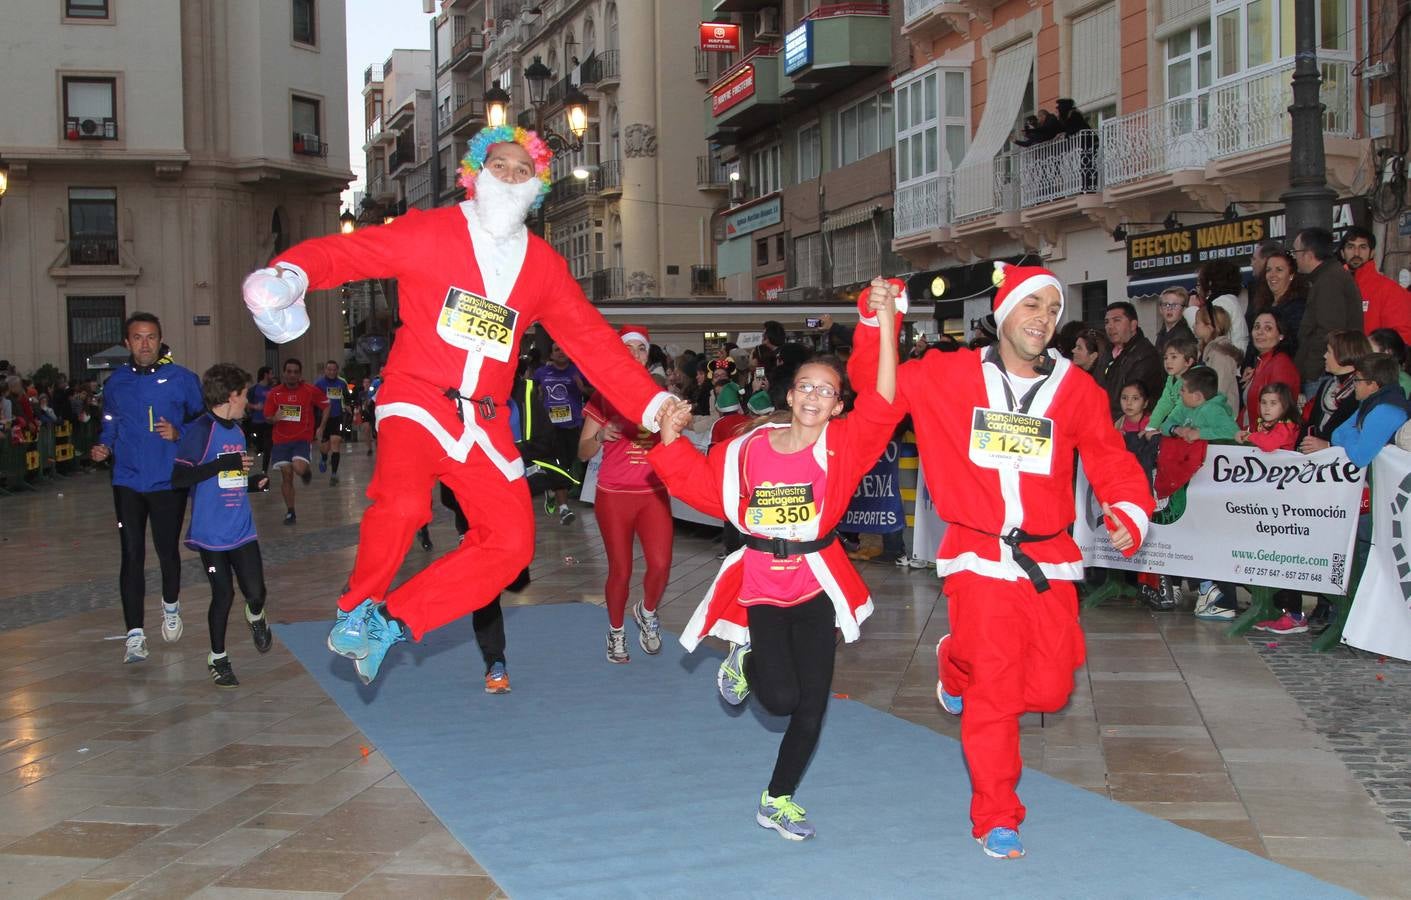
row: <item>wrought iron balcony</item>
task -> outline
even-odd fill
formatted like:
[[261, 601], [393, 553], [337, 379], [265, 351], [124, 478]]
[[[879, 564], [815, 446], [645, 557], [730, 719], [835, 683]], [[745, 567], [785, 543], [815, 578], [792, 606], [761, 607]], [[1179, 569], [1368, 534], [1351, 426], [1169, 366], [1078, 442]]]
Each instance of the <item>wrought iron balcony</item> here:
[[[1200, 98], [1183, 98], [1106, 121], [1102, 124], [1103, 176], [1107, 185], [1127, 183], [1183, 169], [1202, 169], [1213, 160], [1285, 144], [1291, 140], [1290, 117], [1292, 63], [1218, 86]], [[1323, 79], [1319, 96], [1325, 108], [1324, 136], [1349, 138], [1354, 136], [1350, 64], [1334, 60], [1321, 62]]]
[[719, 293], [715, 266], [691, 265], [691, 294], [696, 295], [711, 295]]
[[959, 223], [982, 217], [1017, 210], [1019, 201], [1019, 180], [1016, 156], [1013, 152], [1005, 152], [993, 158], [956, 169], [951, 178], [951, 212], [953, 221]]
[[1022, 148], [1017, 154], [1019, 170], [1020, 203], [1025, 208], [1084, 193], [1096, 193], [1102, 190], [1102, 168], [1098, 150], [1098, 133], [1091, 131], [1083, 131], [1074, 135], [1057, 138], [1036, 146]]
[[592, 276], [592, 287], [591, 298], [594, 302], [624, 297], [624, 287], [623, 270], [619, 266], [595, 271]]
[[69, 263], [76, 266], [87, 265], [119, 265], [119, 241], [116, 235], [108, 236], [80, 236], [69, 239]]
[[950, 224], [950, 179], [943, 175], [937, 174], [896, 189], [894, 203], [894, 237], [901, 238], [924, 233]]
[[456, 41], [452, 48], [448, 58], [441, 68], [443, 72], [449, 69], [456, 69], [471, 62], [484, 53], [485, 45], [483, 33], [477, 29], [470, 29]]
[[597, 177], [598, 181], [598, 192], [604, 194], [621, 193], [621, 161], [617, 159], [602, 160], [598, 165]]
[[723, 190], [729, 187], [728, 168], [712, 155], [697, 156], [697, 186], [699, 190]]

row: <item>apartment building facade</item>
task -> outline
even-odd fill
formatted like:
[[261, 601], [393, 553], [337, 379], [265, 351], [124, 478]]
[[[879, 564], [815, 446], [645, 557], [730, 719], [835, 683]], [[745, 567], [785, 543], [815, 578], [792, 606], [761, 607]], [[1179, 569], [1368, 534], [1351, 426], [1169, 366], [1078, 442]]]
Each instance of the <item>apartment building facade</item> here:
[[802, 329], [804, 319], [831, 308], [851, 308], [858, 291], [877, 273], [900, 273], [908, 264], [893, 254], [896, 121], [891, 75], [909, 65], [909, 57], [899, 52], [900, 2], [821, 4], [814, 0], [707, 0], [703, 13], [706, 20], [739, 28], [740, 53], [720, 55], [704, 94], [705, 132], [727, 168], [730, 205], [715, 221], [718, 267], [729, 296], [754, 308], [739, 310], [737, 318], [777, 318], [791, 330]]
[[251, 367], [283, 355], [325, 359], [342, 345], [337, 299], [315, 296], [309, 304], [312, 325], [304, 338], [277, 350], [263, 341], [244, 308], [239, 289], [245, 275], [294, 242], [337, 229], [338, 194], [352, 179], [347, 157], [345, 28], [342, 3], [300, 0], [287, 4], [216, 4], [158, 0], [48, 0], [14, 5], [6, 13], [7, 43], [7, 114], [0, 118], [0, 157], [9, 167], [9, 187], [0, 209], [0, 349], [23, 371], [48, 362], [76, 374], [85, 372], [87, 358], [122, 341], [122, 319], [136, 309], [157, 313], [177, 360], [197, 370], [221, 360]]
[[[901, 32], [911, 67], [894, 80], [898, 149], [895, 250], [917, 270], [942, 270], [985, 259], [1026, 256], [1043, 260], [1070, 287], [1067, 317], [1100, 322], [1107, 301], [1155, 296], [1165, 284], [1188, 282], [1203, 261], [1221, 256], [1246, 260], [1255, 242], [1284, 236], [1280, 196], [1289, 185], [1291, 88], [1294, 49], [1293, 0], [1055, 0], [1051, 2], [906, 0]], [[1365, 51], [1367, 7], [1348, 0], [1324, 0], [1318, 4], [1318, 52], [1328, 184], [1339, 196], [1335, 225], [1367, 222], [1368, 103], [1371, 86], [1357, 75], [1358, 61]], [[1055, 111], [1059, 98], [1072, 98], [1091, 130], [1028, 146], [1014, 143], [1024, 118], [1040, 109]], [[951, 308], [944, 317], [968, 315]]]

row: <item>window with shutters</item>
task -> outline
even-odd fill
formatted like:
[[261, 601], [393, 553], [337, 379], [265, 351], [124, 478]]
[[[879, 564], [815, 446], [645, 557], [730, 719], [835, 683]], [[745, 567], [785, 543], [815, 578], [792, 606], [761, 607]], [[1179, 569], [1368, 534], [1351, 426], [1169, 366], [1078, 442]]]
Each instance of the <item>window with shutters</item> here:
[[863, 222], [838, 229], [828, 234], [831, 252], [832, 275], [831, 283], [835, 288], [866, 282], [879, 275], [887, 276], [909, 269], [908, 264], [891, 252], [891, 242], [894, 236], [892, 210], [885, 210]]
[[111, 16], [109, 0], [64, 0], [64, 18], [71, 19], [93, 21], [109, 20]]
[[821, 129], [819, 124], [816, 122], [799, 129], [796, 135], [795, 176], [794, 183], [799, 184], [818, 178], [821, 173]]
[[1102, 120], [1115, 115], [1120, 82], [1120, 55], [1111, 49], [1119, 46], [1119, 22], [1117, 5], [1113, 2], [1072, 19], [1071, 42], [1071, 75], [1070, 96], [1095, 131]]
[[782, 149], [780, 144], [776, 143], [767, 147], [751, 152], [748, 158], [749, 187], [750, 197], [756, 198], [778, 191], [782, 188], [781, 171], [781, 161]]
[[313, 46], [317, 46], [316, 33], [316, 0], [292, 0], [292, 39], [295, 43]]
[[791, 287], [822, 287], [822, 236], [819, 232], [807, 235], [794, 237], [792, 241], [791, 268]]

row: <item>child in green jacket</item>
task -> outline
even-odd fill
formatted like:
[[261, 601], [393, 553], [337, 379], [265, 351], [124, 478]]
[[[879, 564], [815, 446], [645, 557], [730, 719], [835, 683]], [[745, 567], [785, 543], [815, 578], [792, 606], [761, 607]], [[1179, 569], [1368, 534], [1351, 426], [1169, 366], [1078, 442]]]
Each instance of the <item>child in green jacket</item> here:
[[1149, 437], [1164, 430], [1165, 423], [1179, 412], [1182, 404], [1180, 396], [1183, 376], [1198, 362], [1199, 350], [1193, 338], [1173, 337], [1164, 345], [1163, 364], [1168, 377], [1160, 397], [1152, 411], [1144, 434]]
[[1202, 440], [1233, 440], [1238, 431], [1234, 416], [1223, 394], [1219, 392], [1218, 377], [1215, 370], [1202, 366], [1189, 369], [1183, 376], [1180, 394], [1182, 406], [1170, 415], [1161, 428], [1164, 433], [1189, 441]]

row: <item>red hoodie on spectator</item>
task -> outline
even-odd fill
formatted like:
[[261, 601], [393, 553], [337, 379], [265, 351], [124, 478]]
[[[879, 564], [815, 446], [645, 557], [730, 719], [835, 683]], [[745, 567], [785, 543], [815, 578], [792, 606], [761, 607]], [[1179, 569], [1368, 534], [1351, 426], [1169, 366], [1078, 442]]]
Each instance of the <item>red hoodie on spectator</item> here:
[[1396, 331], [1406, 343], [1411, 344], [1411, 293], [1378, 271], [1370, 260], [1351, 272], [1362, 298], [1363, 314], [1363, 333], [1370, 334], [1379, 328], [1390, 328]]
[[1291, 450], [1295, 449], [1300, 427], [1292, 422], [1283, 420], [1266, 427], [1262, 421], [1258, 423], [1255, 429], [1249, 431], [1247, 435], [1247, 442], [1266, 452], [1272, 452], [1278, 450]]

